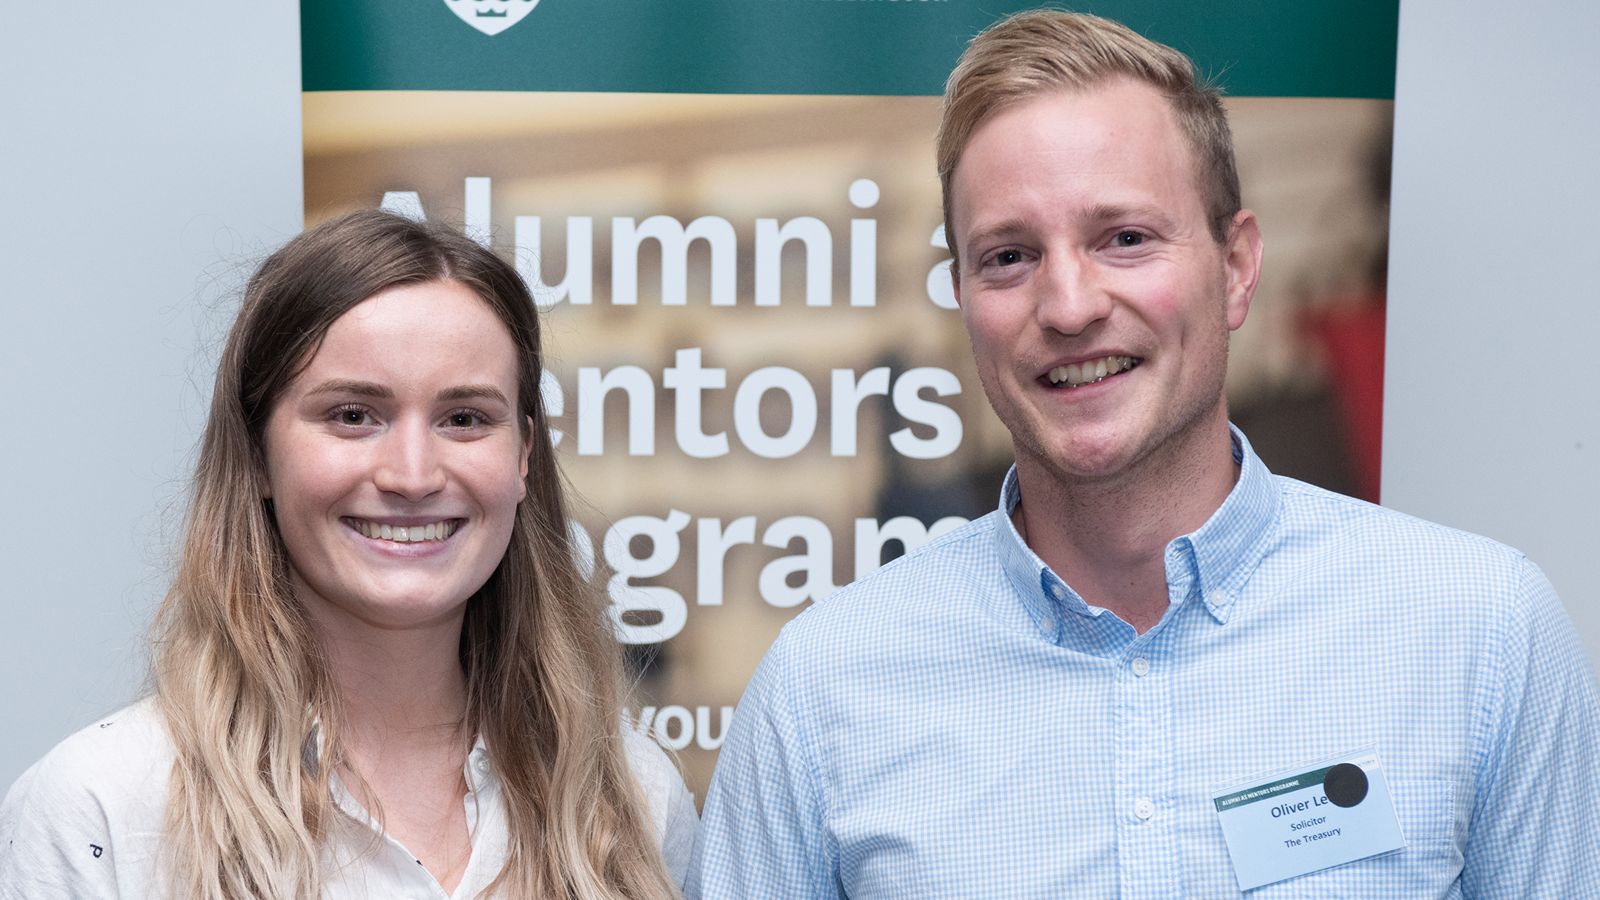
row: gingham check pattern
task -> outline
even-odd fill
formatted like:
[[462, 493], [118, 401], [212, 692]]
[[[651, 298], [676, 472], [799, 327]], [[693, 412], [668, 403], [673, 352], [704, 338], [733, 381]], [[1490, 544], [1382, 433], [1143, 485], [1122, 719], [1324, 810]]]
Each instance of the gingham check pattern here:
[[789, 623], [756, 672], [736, 713], [707, 801], [687, 895], [708, 900], [798, 900], [802, 898], [1212, 898], [1239, 894], [1212, 799], [1220, 785], [1375, 744], [1408, 845], [1404, 851], [1301, 876], [1250, 893], [1252, 898], [1600, 898], [1600, 690], [1576, 634], [1544, 576], [1520, 554], [1502, 545], [1272, 475], [1235, 431], [1241, 478], [1225, 503], [1200, 530], [1170, 542], [1165, 557], [1172, 605], [1163, 621], [1144, 635], [1081, 598], [1025, 546], [1005, 514], [1018, 500], [1014, 471], [1005, 481], [1000, 509], [841, 590]]

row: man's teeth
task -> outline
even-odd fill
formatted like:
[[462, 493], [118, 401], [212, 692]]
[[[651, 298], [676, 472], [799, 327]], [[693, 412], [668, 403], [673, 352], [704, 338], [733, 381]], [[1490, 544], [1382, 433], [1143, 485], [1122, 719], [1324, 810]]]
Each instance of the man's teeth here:
[[421, 542], [447, 539], [457, 528], [458, 520], [449, 519], [430, 524], [413, 526], [394, 526], [355, 519], [349, 519], [354, 528], [368, 538], [400, 542]]
[[1048, 379], [1052, 385], [1064, 385], [1074, 387], [1097, 382], [1105, 378], [1128, 370], [1136, 366], [1138, 361], [1136, 357], [1126, 356], [1111, 356], [1058, 367], [1048, 371]]

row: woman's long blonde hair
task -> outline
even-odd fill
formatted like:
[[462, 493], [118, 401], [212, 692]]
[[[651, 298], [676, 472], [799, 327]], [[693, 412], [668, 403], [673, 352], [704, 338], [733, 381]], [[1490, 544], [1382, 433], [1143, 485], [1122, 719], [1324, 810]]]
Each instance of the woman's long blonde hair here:
[[[173, 896], [203, 900], [310, 898], [319, 896], [319, 858], [332, 810], [328, 780], [339, 764], [336, 692], [308, 616], [290, 590], [287, 554], [262, 493], [264, 424], [282, 391], [314, 353], [335, 319], [389, 286], [449, 279], [473, 289], [504, 323], [518, 348], [520, 412], [531, 422], [535, 447], [505, 558], [467, 605], [459, 652], [468, 685], [467, 724], [483, 737], [501, 780], [509, 830], [508, 860], [493, 889], [497, 895], [521, 898], [650, 898], [675, 896], [627, 763], [620, 734], [621, 658], [597, 592], [581, 578], [574, 561], [561, 487], [540, 394], [541, 361], [537, 315], [525, 284], [510, 266], [460, 233], [375, 211], [364, 210], [310, 229], [273, 254], [252, 277], [220, 362], [197, 468], [176, 578], [159, 611], [154, 633], [153, 686], [177, 752], [169, 794], [169, 888]], [[317, 718], [323, 719], [320, 755], [305, 752]]]

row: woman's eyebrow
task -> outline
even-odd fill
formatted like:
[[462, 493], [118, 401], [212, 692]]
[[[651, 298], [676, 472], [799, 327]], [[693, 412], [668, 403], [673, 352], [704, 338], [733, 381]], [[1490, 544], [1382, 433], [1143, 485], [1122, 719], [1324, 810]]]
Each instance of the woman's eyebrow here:
[[[350, 395], [378, 399], [393, 399], [394, 393], [391, 389], [378, 383], [344, 379], [333, 379], [321, 383], [307, 392], [307, 396], [316, 396], [328, 394]], [[509, 406], [510, 402], [504, 393], [495, 386], [486, 384], [468, 384], [451, 387], [438, 392], [435, 399], [451, 402], [469, 400], [491, 400]]]
[[501, 404], [509, 406], [510, 402], [503, 392], [491, 385], [463, 385], [446, 389], [438, 393], [437, 398], [444, 401], [485, 400], [497, 401]]
[[334, 379], [323, 382], [307, 392], [307, 397], [325, 394], [341, 394], [383, 399], [391, 399], [394, 395], [390, 389], [377, 383], [343, 379]]

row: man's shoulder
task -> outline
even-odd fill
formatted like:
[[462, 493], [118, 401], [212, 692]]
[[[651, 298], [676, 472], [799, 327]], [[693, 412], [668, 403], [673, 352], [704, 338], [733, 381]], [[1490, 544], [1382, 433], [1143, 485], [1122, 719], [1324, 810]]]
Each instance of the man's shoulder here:
[[[1494, 539], [1280, 477], [1282, 504], [1273, 545], [1255, 580], [1293, 597], [1310, 590], [1337, 599], [1345, 614], [1359, 609], [1375, 625], [1386, 622], [1402, 633], [1430, 634], [1484, 648], [1530, 628], [1558, 622], [1566, 615], [1542, 571], [1520, 551]], [[1273, 572], [1263, 581], [1259, 573]]]
[[1491, 538], [1334, 492], [1283, 476], [1275, 476], [1284, 501], [1280, 517], [1282, 540], [1317, 542], [1334, 547], [1365, 548], [1369, 557], [1386, 558], [1399, 565], [1412, 564], [1432, 567], [1470, 565], [1475, 575], [1515, 575], [1526, 563], [1526, 557], [1518, 550]]
[[783, 630], [814, 637], [839, 629], [853, 629], [874, 620], [905, 621], [899, 617], [914, 613], [924, 616], [950, 607], [946, 600], [993, 579], [1000, 568], [992, 535], [1000, 520], [999, 513], [990, 513], [963, 525], [886, 564], [838, 590], [798, 615]]

